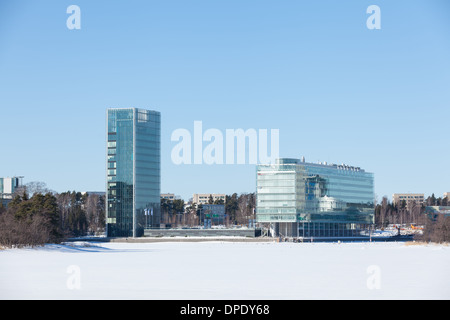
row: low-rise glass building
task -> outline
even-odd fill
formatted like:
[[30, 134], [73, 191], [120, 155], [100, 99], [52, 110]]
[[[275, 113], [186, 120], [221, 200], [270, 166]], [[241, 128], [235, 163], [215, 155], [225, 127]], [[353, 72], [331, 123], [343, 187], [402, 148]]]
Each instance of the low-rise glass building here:
[[302, 159], [277, 159], [275, 164], [257, 165], [257, 188], [256, 221], [262, 223], [270, 223], [271, 227], [277, 236], [298, 237], [352, 237], [357, 236], [374, 222], [374, 175], [360, 168], [351, 166], [321, 163], [307, 163]]
[[221, 204], [201, 204], [200, 213], [200, 224], [203, 224], [206, 228], [210, 228], [213, 225], [220, 225], [225, 223], [225, 205]]

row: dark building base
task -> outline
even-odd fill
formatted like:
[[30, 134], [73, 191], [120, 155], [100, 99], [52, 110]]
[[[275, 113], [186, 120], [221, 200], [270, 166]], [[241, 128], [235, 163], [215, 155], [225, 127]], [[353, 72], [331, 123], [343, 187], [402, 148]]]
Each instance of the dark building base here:
[[228, 237], [232, 236], [239, 237], [261, 237], [261, 229], [144, 229], [144, 237]]

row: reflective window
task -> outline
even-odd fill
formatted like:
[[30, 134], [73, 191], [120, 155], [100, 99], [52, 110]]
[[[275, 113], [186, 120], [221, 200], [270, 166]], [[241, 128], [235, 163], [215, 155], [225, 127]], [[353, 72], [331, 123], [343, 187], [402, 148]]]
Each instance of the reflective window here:
[[[374, 181], [373, 174], [358, 168], [347, 166], [312, 164], [293, 159], [280, 159], [277, 164], [257, 166], [257, 221], [262, 222], [296, 222], [300, 221], [309, 222], [364, 223], [370, 224], [373, 220], [374, 210]], [[293, 217], [292, 213], [297, 213]]]
[[[141, 236], [145, 227], [159, 225], [160, 186], [160, 113], [153, 111], [132, 108], [128, 109], [108, 109], [108, 116], [107, 152], [108, 158], [107, 169], [107, 192], [108, 198], [107, 215], [109, 223], [107, 228], [109, 236]], [[153, 213], [152, 218], [148, 219], [149, 212]]]

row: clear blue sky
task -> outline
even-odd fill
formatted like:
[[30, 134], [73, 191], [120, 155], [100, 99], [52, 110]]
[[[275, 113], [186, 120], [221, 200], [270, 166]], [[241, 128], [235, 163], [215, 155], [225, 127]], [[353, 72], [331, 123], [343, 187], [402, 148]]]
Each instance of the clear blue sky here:
[[[53, 190], [101, 191], [105, 189], [105, 110], [109, 107], [136, 107], [157, 110], [162, 113], [162, 191], [178, 194], [187, 200], [194, 193], [212, 192], [216, 193], [255, 192], [255, 167], [251, 165], [173, 165], [169, 154], [176, 144], [169, 139], [174, 129], [185, 128], [192, 132], [194, 120], [201, 120], [205, 129], [280, 129], [280, 157], [305, 157], [309, 162], [325, 161], [359, 166], [375, 174], [376, 193], [379, 197], [397, 192], [420, 192], [439, 196], [450, 190], [450, 18], [450, 2], [446, 0], [391, 1], [371, 0], [336, 1], [236, 0], [154, 1], [0, 0], [0, 176], [24, 175], [24, 182], [43, 181]], [[81, 9], [81, 30], [68, 30], [66, 7], [76, 3]], [[368, 30], [366, 8], [373, 3], [381, 8], [381, 30]]]

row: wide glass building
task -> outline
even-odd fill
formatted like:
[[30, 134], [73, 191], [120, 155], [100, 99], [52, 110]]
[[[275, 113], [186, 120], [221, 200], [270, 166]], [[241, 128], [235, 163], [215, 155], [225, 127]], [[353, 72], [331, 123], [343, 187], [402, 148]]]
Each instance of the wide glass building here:
[[145, 227], [158, 227], [160, 223], [160, 154], [161, 118], [159, 112], [133, 108], [107, 109], [107, 184], [106, 188], [107, 202], [106, 208], [107, 218], [107, 237], [139, 237], [143, 235]]
[[358, 236], [374, 222], [374, 175], [360, 168], [351, 166], [321, 163], [316, 164], [297, 159], [278, 159], [275, 164], [257, 166], [257, 193], [256, 216], [257, 222], [270, 224], [276, 236], [299, 237], [353, 237]]

